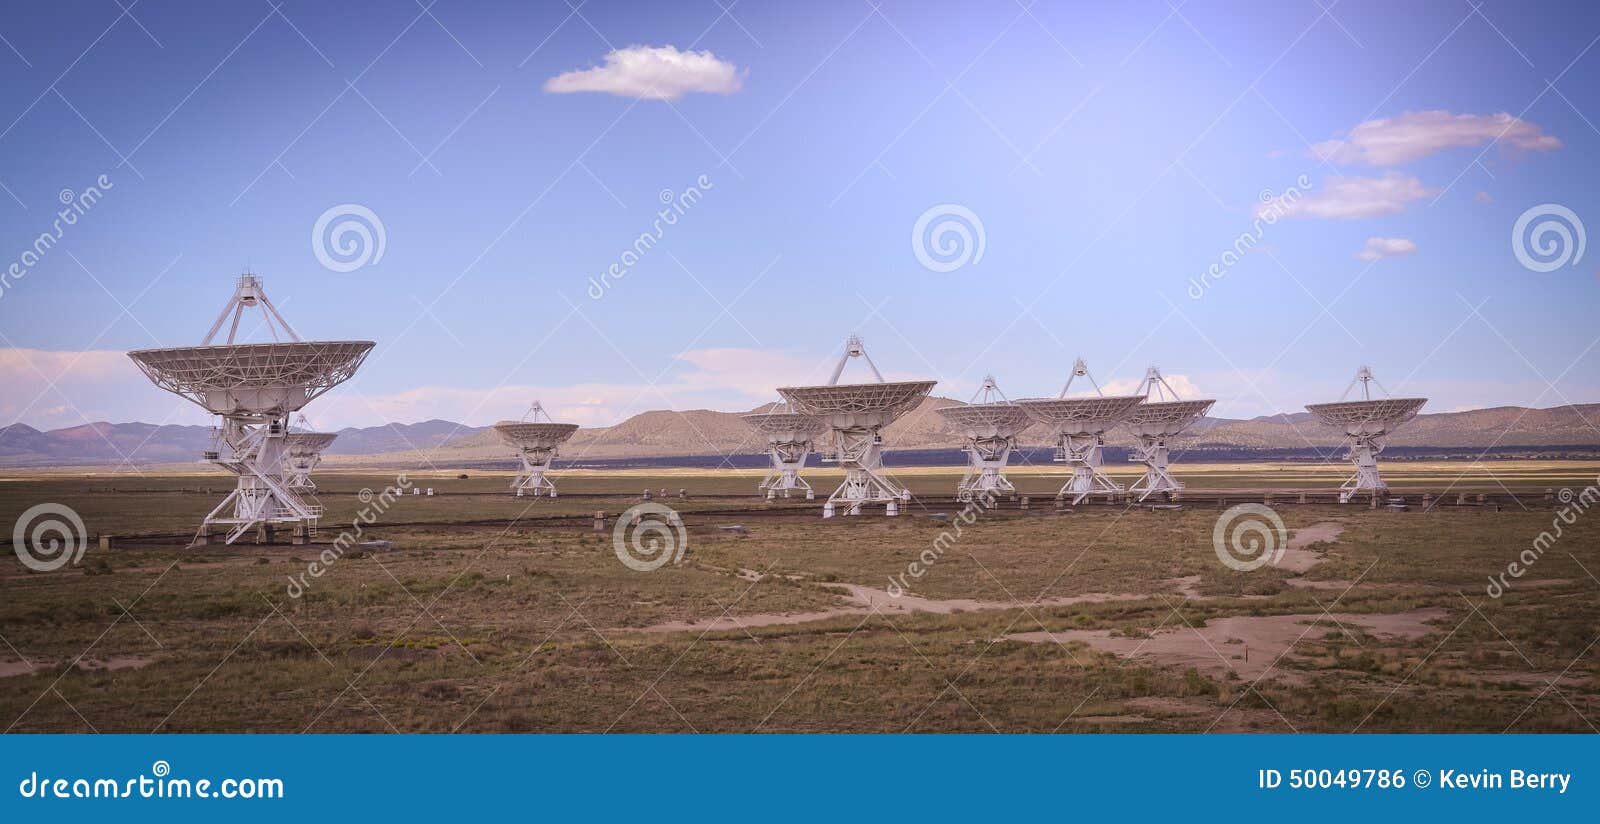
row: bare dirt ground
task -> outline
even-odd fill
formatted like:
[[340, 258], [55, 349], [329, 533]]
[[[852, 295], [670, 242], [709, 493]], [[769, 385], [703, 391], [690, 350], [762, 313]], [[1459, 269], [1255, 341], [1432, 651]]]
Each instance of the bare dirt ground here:
[[[1252, 682], [1266, 674], [1291, 647], [1311, 632], [1342, 632], [1358, 643], [1363, 633], [1388, 638], [1414, 639], [1445, 628], [1436, 625], [1450, 614], [1446, 609], [1430, 608], [1399, 613], [1351, 614], [1309, 613], [1254, 617], [1240, 616], [1213, 619], [1198, 627], [1184, 624], [1163, 628], [1143, 638], [1116, 636], [1109, 631], [1093, 630], [1015, 633], [1003, 637], [1007, 640], [1028, 642], [1083, 643], [1095, 649], [1129, 659], [1145, 658], [1160, 665], [1194, 668], [1211, 676], [1225, 677], [1230, 674]], [[1283, 676], [1305, 680], [1303, 675], [1285, 670]]]
[[[810, 623], [847, 616], [924, 613], [943, 615], [991, 610], [1046, 609], [1076, 604], [1142, 600], [1147, 596], [1136, 594], [1091, 593], [1077, 596], [1058, 596], [1038, 600], [986, 601], [967, 599], [929, 599], [906, 593], [895, 596], [885, 589], [842, 583], [827, 583], [821, 585], [839, 591], [854, 605], [809, 612], [752, 614], [728, 616], [690, 622], [675, 621], [652, 625], [632, 631], [651, 633], [701, 632]], [[743, 580], [760, 580], [747, 577], [748, 569], [740, 573]]]
[[[681, 562], [642, 573], [620, 563], [610, 536], [583, 523], [515, 520], [623, 511], [645, 486], [747, 492], [749, 478], [627, 476], [612, 499], [528, 502], [474, 491], [504, 485], [475, 475], [452, 490], [453, 475], [430, 481], [448, 494], [396, 503], [397, 524], [375, 523], [363, 536], [394, 542], [395, 552], [341, 554], [316, 578], [303, 577], [328, 545], [183, 548], [181, 540], [91, 544], [78, 564], [43, 574], [0, 560], [0, 730], [76, 732], [1041, 732], [1594, 732], [1600, 700], [1600, 518], [1581, 517], [1497, 598], [1484, 585], [1551, 528], [1553, 508], [1389, 512], [1330, 505], [1276, 505], [1291, 535], [1282, 564], [1243, 572], [1222, 565], [1211, 542], [1219, 508], [989, 511], [948, 540], [953, 525], [915, 507], [903, 517], [822, 518], [728, 498], [680, 503], [689, 544]], [[186, 533], [215, 499], [193, 491], [198, 479], [53, 478], [0, 484], [0, 511], [15, 513], [38, 501], [68, 502], [99, 534]], [[321, 498], [345, 519], [377, 477], [333, 476]], [[1560, 486], [1570, 466], [1543, 477], [1527, 466], [1521, 484]], [[925, 570], [898, 599], [886, 591], [915, 562]], [[1238, 487], [1269, 484], [1238, 469]], [[573, 485], [606, 491], [598, 474]], [[954, 483], [950, 472], [918, 483]]]

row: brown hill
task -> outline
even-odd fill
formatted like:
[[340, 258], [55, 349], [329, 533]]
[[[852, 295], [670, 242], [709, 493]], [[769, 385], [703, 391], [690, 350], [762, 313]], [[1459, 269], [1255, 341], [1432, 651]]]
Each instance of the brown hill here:
[[[53, 466], [192, 462], [212, 441], [210, 427], [97, 423], [44, 432], [19, 424], [0, 428], [0, 466]], [[568, 460], [755, 453], [764, 450], [764, 440], [732, 411], [647, 411], [610, 427], [581, 429], [561, 453]], [[1447, 447], [1600, 446], [1600, 403], [1541, 409], [1509, 407], [1420, 415], [1390, 439], [1391, 445]], [[326, 459], [335, 464], [448, 464], [511, 460], [511, 455], [491, 430], [434, 420], [415, 424], [391, 424], [343, 431]], [[1303, 412], [1243, 420], [1203, 419], [1186, 439], [1195, 444], [1252, 449], [1340, 446], [1341, 435]], [[955, 448], [960, 439], [933, 410], [960, 402], [931, 396], [884, 432], [890, 449]], [[1023, 444], [1043, 445], [1045, 439], [1037, 427], [1023, 434]], [[1112, 432], [1108, 443], [1132, 443], [1123, 433]]]
[[[1393, 446], [1438, 446], [1461, 447], [1590, 445], [1600, 443], [1600, 403], [1540, 409], [1509, 407], [1421, 415], [1398, 430], [1388, 441]], [[1259, 448], [1279, 447], [1336, 446], [1342, 442], [1339, 431], [1320, 423], [1307, 413], [1256, 418], [1244, 421], [1220, 421], [1198, 433], [1194, 440], [1209, 444]]]

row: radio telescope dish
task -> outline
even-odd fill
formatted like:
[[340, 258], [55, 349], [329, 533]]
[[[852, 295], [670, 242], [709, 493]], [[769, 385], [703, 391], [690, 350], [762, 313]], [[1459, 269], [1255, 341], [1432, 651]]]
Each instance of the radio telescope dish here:
[[1158, 367], [1150, 366], [1137, 392], [1146, 398], [1144, 402], [1134, 407], [1124, 423], [1140, 443], [1128, 460], [1146, 464], [1146, 474], [1129, 487], [1129, 493], [1138, 492], [1140, 502], [1158, 492], [1171, 501], [1185, 487], [1169, 473], [1169, 442], [1206, 414], [1214, 404], [1214, 400], [1182, 400], [1162, 376]]
[[[827, 385], [779, 388], [779, 392], [796, 412], [820, 418], [831, 431], [834, 457], [847, 472], [844, 481], [825, 504], [823, 517], [834, 517], [836, 503], [844, 502], [850, 515], [859, 515], [862, 503], [885, 502], [887, 516], [897, 515], [900, 503], [910, 500], [910, 491], [882, 473], [882, 429], [915, 407], [928, 395], [937, 381], [886, 382], [867, 354], [860, 337], [852, 335]], [[839, 384], [838, 380], [849, 360], [855, 356], [865, 360], [877, 383]]]
[[774, 411], [742, 415], [741, 419], [767, 436], [768, 450], [772, 463], [767, 473], [758, 486], [758, 490], [764, 490], [768, 499], [779, 497], [789, 498], [793, 490], [803, 490], [806, 500], [814, 500], [815, 490], [798, 474], [804, 467], [816, 437], [829, 429], [827, 423], [813, 416], [787, 411], [790, 405], [786, 402]]
[[1007, 399], [998, 387], [993, 375], [988, 375], [969, 405], [937, 409], [937, 413], [960, 431], [968, 441], [964, 449], [969, 455], [968, 467], [957, 487], [957, 498], [964, 502], [970, 502], [975, 494], [992, 496], [999, 493], [1015, 493], [1015, 488], [1003, 474], [1018, 434], [1034, 422], [1025, 409]]
[[[288, 416], [352, 376], [375, 345], [370, 341], [302, 341], [268, 298], [258, 277], [247, 273], [239, 277], [235, 291], [199, 346], [131, 351], [127, 353], [145, 375], [159, 387], [191, 400], [224, 420], [217, 436], [229, 449], [206, 452], [204, 459], [238, 476], [237, 487], [204, 518], [194, 544], [206, 544], [212, 525], [230, 527], [224, 542], [231, 544], [254, 525], [266, 533], [276, 524], [292, 525], [296, 544], [308, 540], [323, 509], [305, 501], [285, 482], [284, 467], [289, 458]], [[238, 343], [239, 324], [247, 308], [258, 308], [275, 343]], [[212, 344], [230, 314], [232, 321], [225, 344]]]
[[[1388, 487], [1379, 474], [1377, 458], [1389, 433], [1415, 417], [1428, 400], [1424, 398], [1396, 398], [1372, 400], [1369, 385], [1376, 382], [1369, 367], [1363, 365], [1339, 402], [1308, 405], [1304, 407], [1321, 422], [1340, 428], [1350, 441], [1349, 457], [1355, 468], [1355, 474], [1340, 487], [1340, 503], [1347, 503], [1359, 492], [1384, 493]], [[1358, 382], [1361, 386], [1363, 401], [1343, 401]]]
[[[1055, 461], [1069, 464], [1073, 474], [1058, 493], [1058, 497], [1070, 497], [1075, 505], [1096, 494], [1112, 496], [1122, 493], [1124, 489], [1101, 471], [1104, 433], [1126, 418], [1144, 398], [1140, 395], [1118, 396], [1103, 396], [1097, 384], [1089, 373], [1085, 361], [1080, 358], [1075, 360], [1073, 371], [1058, 397], [1053, 399], [1029, 399], [1016, 401], [1034, 420], [1044, 425], [1056, 440], [1057, 450]], [[1097, 396], [1078, 398], [1067, 397], [1073, 382], [1078, 377], [1087, 378]]]
[[[306, 430], [290, 430], [285, 437], [285, 483], [288, 488], [304, 494], [315, 494], [316, 487], [310, 476], [311, 471], [320, 463], [322, 452], [336, 440], [338, 433], [315, 432]], [[306, 418], [302, 415], [298, 417], [300, 424], [309, 428]]]
[[[522, 421], [502, 421], [493, 425], [494, 431], [503, 441], [517, 450], [522, 468], [510, 485], [516, 496], [530, 495], [535, 497], [546, 494], [552, 498], [558, 497], [556, 486], [544, 475], [557, 455], [558, 447], [572, 436], [579, 428], [577, 424], [552, 422], [539, 401], [535, 401]], [[545, 421], [537, 420], [542, 415]]]

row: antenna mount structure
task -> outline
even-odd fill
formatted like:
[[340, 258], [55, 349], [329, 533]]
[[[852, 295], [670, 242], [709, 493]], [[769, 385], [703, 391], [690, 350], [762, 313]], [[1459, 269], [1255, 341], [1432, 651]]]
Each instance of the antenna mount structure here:
[[[888, 516], [897, 516], [900, 504], [910, 501], [910, 491], [882, 472], [882, 429], [915, 407], [928, 395], [937, 381], [886, 382], [869, 357], [860, 338], [852, 334], [827, 385], [779, 388], [779, 392], [796, 412], [820, 418], [831, 431], [833, 457], [845, 471], [845, 479], [824, 505], [823, 517], [834, 517], [837, 505], [844, 504], [848, 515], [859, 515], [862, 504], [884, 502]], [[852, 357], [863, 358], [877, 382], [857, 384], [838, 384], [844, 369]]]
[[[1045, 425], [1055, 439], [1057, 448], [1055, 460], [1069, 465], [1073, 473], [1058, 493], [1058, 498], [1070, 498], [1074, 506], [1097, 494], [1115, 498], [1124, 489], [1102, 472], [1104, 433], [1127, 417], [1144, 398], [1140, 395], [1104, 396], [1091, 375], [1084, 360], [1079, 357], [1058, 398], [1017, 400], [1032, 419]], [[1068, 398], [1073, 382], [1080, 377], [1087, 379], [1096, 392], [1093, 397]]]
[[1138, 445], [1129, 457], [1129, 461], [1145, 463], [1146, 473], [1129, 487], [1129, 494], [1137, 493], [1140, 502], [1157, 493], [1170, 501], [1177, 497], [1185, 486], [1170, 474], [1170, 442], [1207, 413], [1214, 404], [1214, 400], [1183, 400], [1164, 378], [1157, 366], [1150, 366], [1136, 393], [1144, 397], [1144, 402], [1133, 407], [1125, 423], [1138, 441]]
[[[1428, 400], [1424, 398], [1393, 398], [1373, 400], [1370, 385], [1378, 383], [1367, 366], [1362, 366], [1338, 402], [1308, 405], [1306, 409], [1322, 422], [1342, 429], [1349, 442], [1349, 457], [1356, 471], [1340, 487], [1340, 503], [1347, 503], [1360, 492], [1369, 492], [1378, 496], [1389, 489], [1378, 471], [1377, 457], [1383, 449], [1389, 433], [1415, 417]], [[1344, 400], [1359, 383], [1363, 399], [1352, 401]]]
[[516, 449], [521, 463], [520, 470], [510, 485], [516, 497], [548, 495], [551, 499], [558, 497], [556, 487], [546, 476], [546, 472], [557, 455], [558, 447], [572, 436], [578, 428], [577, 424], [559, 423], [553, 422], [539, 401], [535, 401], [521, 421], [504, 421], [494, 424], [493, 429], [504, 442]]
[[976, 495], [990, 497], [1000, 494], [1015, 494], [1015, 488], [1004, 474], [1010, 454], [1016, 444], [1017, 435], [1031, 424], [1032, 420], [1024, 408], [1006, 398], [999, 388], [993, 376], [989, 374], [968, 405], [939, 408], [937, 413], [961, 432], [967, 441], [964, 449], [969, 459], [967, 468], [957, 487], [957, 498], [963, 502], [971, 502]]
[[826, 422], [813, 416], [793, 412], [787, 400], [782, 405], [771, 411], [742, 415], [742, 419], [767, 437], [771, 466], [758, 486], [758, 491], [765, 491], [767, 499], [788, 498], [795, 490], [802, 490], [806, 500], [814, 500], [815, 490], [798, 474], [804, 468], [815, 438], [828, 429]]
[[[312, 400], [352, 377], [375, 344], [371, 341], [302, 341], [267, 298], [259, 278], [247, 273], [239, 277], [234, 293], [200, 346], [129, 351], [128, 355], [147, 377], [159, 387], [186, 398], [223, 419], [217, 437], [226, 448], [204, 453], [203, 459], [237, 476], [236, 488], [204, 518], [193, 545], [207, 544], [213, 525], [227, 528], [225, 542], [231, 544], [254, 526], [260, 539], [268, 539], [275, 524], [293, 526], [295, 543], [306, 541], [322, 514], [322, 506], [306, 502], [286, 481], [283, 470], [289, 457], [288, 418]], [[247, 308], [261, 308], [264, 321], [277, 343], [237, 343], [240, 319]], [[229, 315], [233, 319], [225, 344], [211, 344]]]
[[296, 426], [285, 435], [285, 483], [288, 488], [304, 495], [315, 495], [316, 487], [310, 475], [311, 471], [320, 463], [322, 454], [337, 438], [337, 433], [314, 432], [303, 413], [297, 416]]

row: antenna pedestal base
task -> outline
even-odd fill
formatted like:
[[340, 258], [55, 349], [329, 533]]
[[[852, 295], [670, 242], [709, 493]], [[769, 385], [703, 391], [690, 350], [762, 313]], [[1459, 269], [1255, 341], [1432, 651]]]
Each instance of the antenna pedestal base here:
[[552, 498], [558, 497], [556, 487], [545, 475], [555, 455], [555, 449], [524, 448], [519, 453], [522, 465], [521, 469], [510, 485], [516, 497], [528, 496], [533, 497], [546, 496]]
[[1380, 494], [1386, 492], [1388, 487], [1379, 474], [1377, 456], [1382, 450], [1382, 443], [1376, 438], [1356, 437], [1352, 443], [1349, 457], [1355, 468], [1355, 472], [1340, 488], [1339, 503], [1347, 503], [1358, 494], [1366, 492]]
[[815, 498], [814, 490], [798, 473], [805, 468], [810, 442], [796, 443], [775, 443], [770, 445], [769, 452], [772, 462], [771, 466], [758, 486], [758, 490], [766, 492], [766, 499], [789, 498], [794, 490], [803, 490], [808, 501]]
[[236, 488], [204, 518], [196, 539], [196, 544], [216, 525], [228, 527], [223, 543], [232, 544], [254, 526], [269, 531], [273, 525], [280, 524], [312, 530], [322, 514], [321, 506], [309, 504], [287, 485], [283, 476], [286, 426], [283, 417], [225, 417], [222, 437], [231, 449], [230, 456], [207, 459], [212, 463], [238, 476]]
[[1132, 462], [1141, 462], [1145, 464], [1146, 470], [1144, 475], [1128, 487], [1128, 493], [1138, 493], [1138, 500], [1142, 502], [1152, 495], [1163, 495], [1169, 500], [1175, 499], [1184, 487], [1182, 483], [1172, 476], [1169, 471], [1170, 459], [1169, 449], [1164, 438], [1140, 436], [1140, 447], [1128, 458]]
[[968, 466], [957, 487], [957, 499], [962, 502], [970, 502], [976, 497], [990, 497], [1001, 494], [1015, 493], [1015, 486], [1003, 475], [1014, 443], [1011, 438], [975, 440], [966, 447], [969, 458]]
[[876, 431], [848, 430], [835, 430], [835, 438], [838, 449], [838, 461], [846, 473], [844, 481], [829, 498], [824, 507], [824, 518], [833, 517], [837, 507], [842, 504], [847, 515], [860, 515], [862, 504], [885, 503], [887, 516], [897, 516], [900, 502], [910, 501], [910, 491], [880, 474], [882, 466], [881, 443]]
[[1072, 476], [1058, 493], [1058, 498], [1070, 498], [1071, 503], [1076, 505], [1095, 495], [1113, 497], [1124, 492], [1124, 488], [1099, 470], [1103, 462], [1101, 449], [1102, 439], [1097, 435], [1091, 436], [1069, 435], [1063, 434], [1058, 443], [1057, 462], [1067, 463], [1072, 469]]
[[310, 475], [317, 462], [315, 459], [306, 459], [300, 456], [291, 455], [286, 462], [285, 473], [285, 486], [294, 491], [307, 494], [312, 494], [316, 493], [316, 487]]

